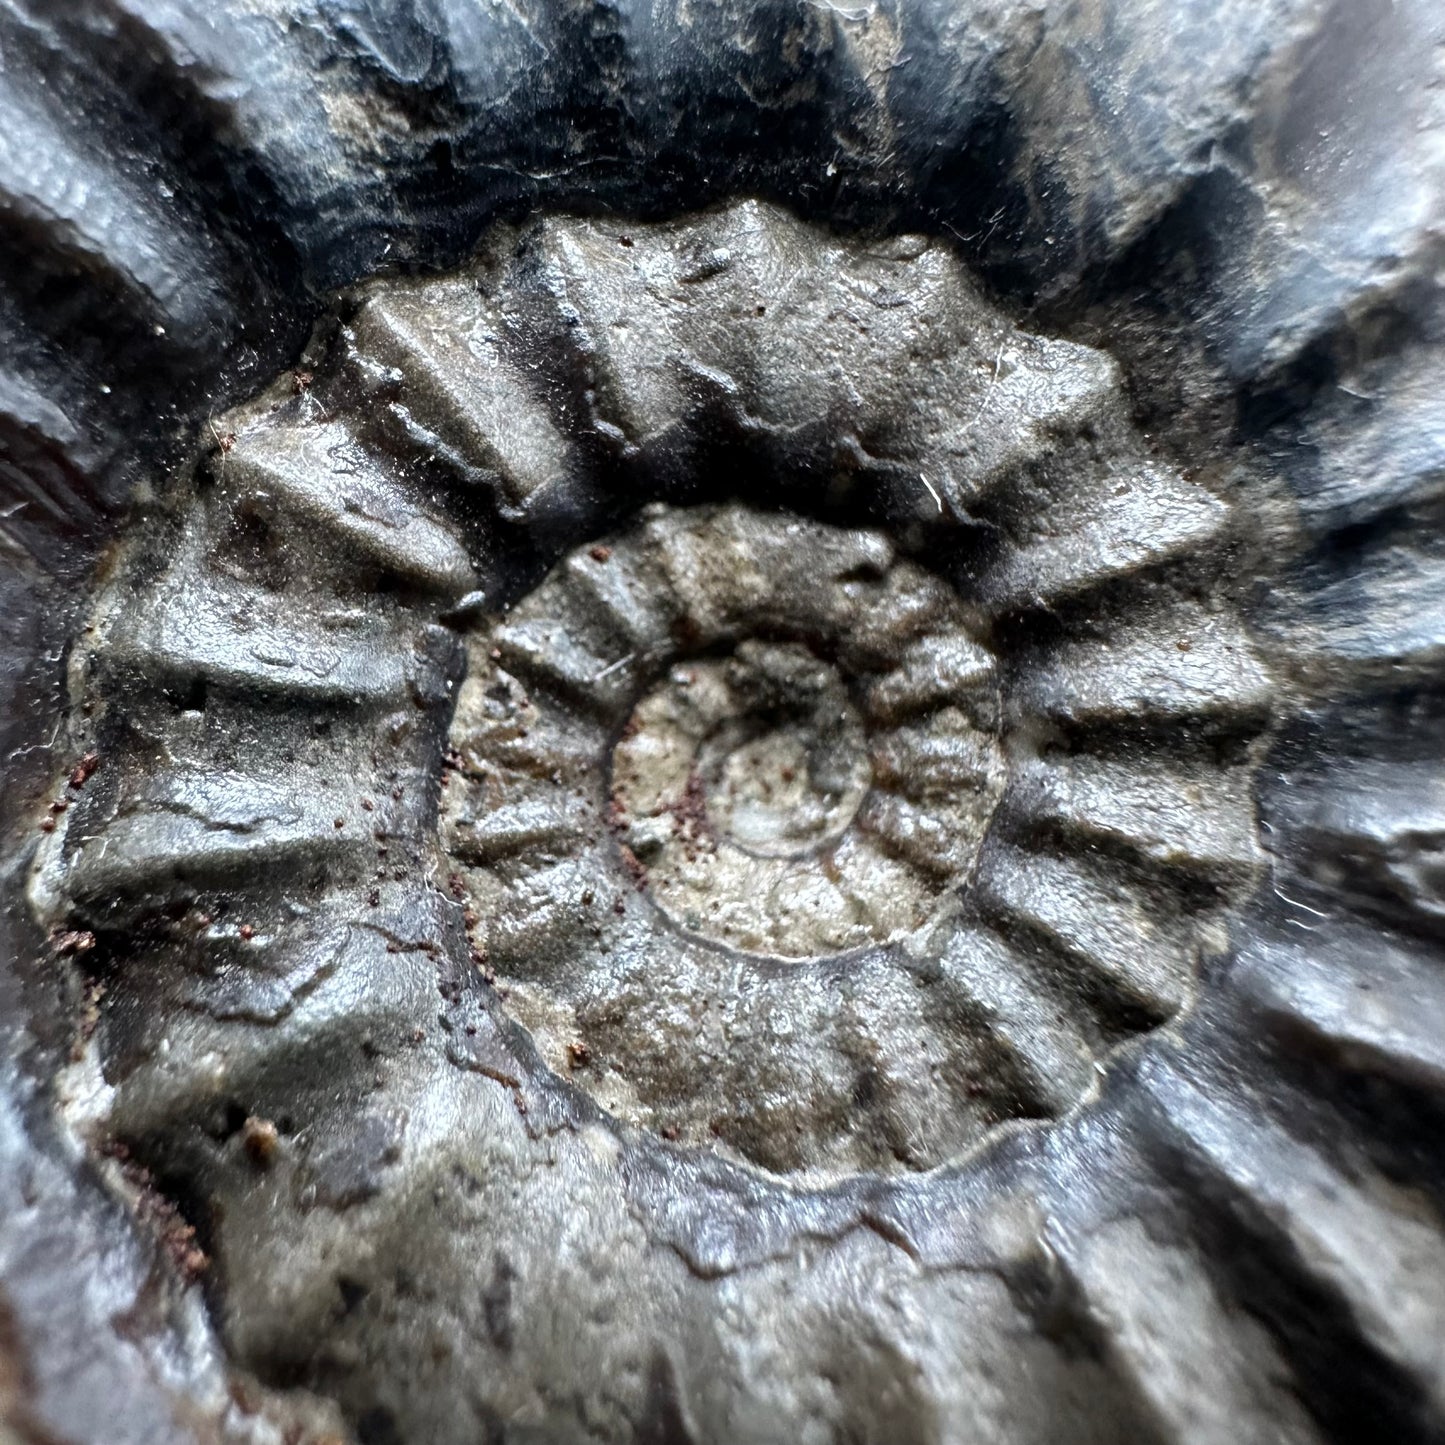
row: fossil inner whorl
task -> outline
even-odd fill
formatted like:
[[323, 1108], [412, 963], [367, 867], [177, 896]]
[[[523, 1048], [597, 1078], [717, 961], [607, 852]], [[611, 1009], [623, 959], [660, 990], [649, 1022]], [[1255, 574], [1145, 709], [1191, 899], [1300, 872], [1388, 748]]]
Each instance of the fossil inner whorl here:
[[[764, 859], [793, 859], [836, 844], [854, 818], [871, 776], [860, 722], [836, 671], [797, 644], [743, 643], [729, 659], [676, 668], [634, 711], [626, 736], [616, 750], [614, 798], [627, 830], [627, 845], [636, 857], [660, 856], [672, 859], [670, 886], [688, 886], [685, 868], [675, 854], [690, 849], [752, 871], [723, 887], [730, 903], [742, 902], [753, 883], [769, 882], [765, 897], [784, 902], [793, 870], [770, 874], [754, 865]], [[709, 883], [697, 882], [688, 891], [706, 896]], [[701, 817], [688, 817], [694, 799], [705, 809]]]
[[[974, 861], [1004, 778], [993, 658], [971, 637], [952, 589], [895, 553], [877, 531], [847, 531], [795, 517], [732, 508], [655, 512], [612, 545], [580, 549], [472, 648], [473, 671], [461, 697], [452, 736], [473, 784], [449, 793], [448, 838], [456, 856], [494, 872], [515, 869], [519, 880], [594, 837], [602, 814], [613, 839], [602, 855], [617, 858], [663, 913], [686, 933], [752, 954], [808, 959], [898, 940], [923, 928]], [[585, 698], [558, 689], [546, 663], [596, 617], [606, 598], [629, 600], [633, 609], [614, 642], [619, 654], [594, 673]], [[525, 775], [499, 766], [525, 731], [538, 764]]]
[[848, 833], [871, 777], [860, 723], [837, 672], [798, 644], [743, 643], [730, 657], [678, 666], [638, 704], [614, 753], [613, 809], [624, 857], [657, 892], [659, 906], [681, 927], [754, 952], [798, 956], [845, 948], [853, 941], [905, 927], [908, 899], [893, 917], [871, 903], [877, 885]]

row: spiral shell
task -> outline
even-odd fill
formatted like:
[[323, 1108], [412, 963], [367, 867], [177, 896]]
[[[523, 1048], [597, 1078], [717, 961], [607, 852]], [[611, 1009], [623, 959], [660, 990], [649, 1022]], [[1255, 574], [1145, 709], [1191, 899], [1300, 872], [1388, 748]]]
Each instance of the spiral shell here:
[[[1224, 949], [1221, 914], [1259, 874], [1247, 765], [1269, 699], [1269, 675], [1232, 614], [1218, 565], [1229, 509], [1145, 454], [1119, 404], [1116, 367], [1097, 352], [1016, 332], [978, 300], [947, 253], [911, 237], [869, 249], [843, 246], [751, 202], [709, 217], [625, 236], [597, 223], [550, 222], [474, 274], [419, 284], [382, 284], [352, 302], [332, 360], [288, 403], [221, 419], [227, 438], [180, 501], [160, 574], [148, 554], [121, 568], [72, 667], [110, 766], [47, 844], [36, 897], [56, 927], [105, 929], [124, 916], [207, 914], [203, 937], [235, 939], [233, 879], [254, 876], [243, 927], [263, 930], [274, 956], [258, 969], [254, 936], [219, 971], [184, 926], [172, 967], [194, 1005], [284, 1020], [285, 1009], [249, 1002], [333, 971], [359, 1000], [384, 997], [370, 971], [312, 933], [335, 890], [372, 880], [435, 914], [409, 870], [430, 871], [430, 791], [458, 650], [436, 624], [453, 608], [503, 604], [473, 629], [440, 842], [464, 870], [476, 950], [553, 1072], [583, 1084], [615, 1117], [776, 1170], [924, 1168], [956, 1157], [1002, 1119], [1058, 1116], [1091, 1091], [1111, 1049], [1172, 1017], [1193, 993], [1199, 956]], [[569, 553], [516, 603], [491, 526], [531, 534], [534, 556], [592, 532], [607, 495], [698, 492], [681, 465], [723, 423], [736, 438], [711, 437], [707, 466], [753, 468], [755, 484], [838, 516], [880, 510], [954, 581], [905, 558], [885, 534], [741, 506], [655, 510]], [[157, 1134], [220, 1102], [215, 1081], [187, 1080], [170, 1048]], [[367, 747], [373, 797], [336, 796], [336, 759]], [[869, 377], [907, 388], [913, 408], [885, 433]], [[268, 722], [242, 751], [226, 715], [269, 694]], [[151, 1042], [129, 1043], [122, 1096], [148, 1094]], [[1096, 606], [1082, 629], [1059, 611], [1103, 594], [1118, 621], [1101, 639]], [[1089, 552], [1058, 544], [1075, 509], [1088, 518]], [[587, 428], [577, 431], [567, 369], [579, 359]], [[438, 720], [418, 730], [405, 715], [407, 691]], [[781, 307], [771, 278], [787, 265], [795, 278]], [[1097, 859], [1069, 848], [1070, 832], [1092, 838]]]
[[[124, 1316], [125, 1339], [185, 1337], [121, 1378], [242, 1439], [331, 1430], [328, 1396], [361, 1441], [519, 1439], [1293, 1440], [1435, 1437], [1445, 1404], [1445, 1266], [1431, 1131], [1438, 1112], [1438, 682], [1439, 322], [1425, 110], [1432, 20], [1412, 5], [1350, 7], [1116, 4], [1053, 15], [781, 6], [488, 12], [440, 1], [388, 15], [358, 6], [3, 17], [28, 63], [3, 70], [0, 215], [24, 260], [0, 310], [0, 476], [60, 522], [15, 521], [23, 627], [53, 574], [78, 595], [88, 552], [46, 542], [122, 490], [101, 459], [122, 442], [157, 462], [77, 621], [35, 622], [35, 651], [69, 629], [67, 725], [18, 740], [64, 767], [5, 805], [26, 818], [27, 917], [49, 936], [48, 975], [80, 994], [81, 1029], [43, 1113], [204, 1291], [223, 1357], [185, 1291]], [[1387, 139], [1335, 134], [1343, 94]], [[107, 98], [77, 120], [57, 100], [71, 81]], [[166, 1438], [139, 1405], [110, 1435]], [[171, 471], [177, 417], [201, 452]], [[350, 285], [392, 261], [429, 269]]]

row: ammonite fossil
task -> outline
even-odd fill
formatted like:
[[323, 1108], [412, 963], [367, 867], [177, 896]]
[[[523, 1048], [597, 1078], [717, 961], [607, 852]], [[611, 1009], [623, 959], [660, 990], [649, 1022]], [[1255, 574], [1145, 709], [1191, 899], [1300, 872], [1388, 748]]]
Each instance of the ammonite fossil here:
[[1445, 1433], [1439, 670], [1441, 23], [1424, 4], [680, 7], [274, 6], [150, 12], [110, 0], [0, 16], [0, 193], [7, 261], [0, 298], [0, 539], [15, 558], [6, 587], [6, 1067], [0, 1145], [0, 1432], [43, 1441], [1429, 1441]]

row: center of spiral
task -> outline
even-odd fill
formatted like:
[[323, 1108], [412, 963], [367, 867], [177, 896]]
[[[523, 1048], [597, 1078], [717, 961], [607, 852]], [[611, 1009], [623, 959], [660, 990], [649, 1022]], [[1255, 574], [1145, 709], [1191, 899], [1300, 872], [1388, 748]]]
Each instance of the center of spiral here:
[[865, 791], [869, 772], [856, 718], [840, 709], [827, 732], [812, 726], [812, 719], [791, 719], [755, 732], [752, 718], [724, 728], [699, 751], [707, 760], [699, 770], [707, 790], [707, 807], [721, 830], [746, 850], [759, 855], [786, 855], [819, 848], [839, 837], [853, 817]]
[[[970, 874], [1005, 781], [995, 660], [973, 634], [957, 594], [940, 578], [899, 556], [880, 534], [733, 507], [649, 511], [636, 529], [574, 553], [475, 642], [475, 669], [458, 705], [458, 747], [476, 783], [449, 828], [456, 856], [491, 870], [477, 900], [498, 917], [487, 947], [499, 968], [542, 972], [546, 963], [530, 947], [514, 950], [502, 920], [516, 909], [527, 920], [535, 881], [570, 878], [569, 847], [596, 847], [600, 875], [627, 881], [658, 924], [702, 944], [757, 958], [803, 962], [894, 944], [931, 927]], [[603, 960], [621, 946], [600, 929]], [[586, 904], [572, 918], [586, 934]], [[620, 900], [611, 916], [631, 916]]]
[[793, 957], [836, 951], [917, 925], [924, 900], [917, 889], [904, 889], [885, 905], [872, 875], [872, 856], [849, 838], [874, 779], [865, 724], [837, 670], [800, 643], [747, 640], [726, 656], [677, 664], [637, 702], [612, 759], [612, 809], [624, 855], [662, 909], [676, 924], [741, 950]]
[[727, 658], [674, 667], [635, 709], [614, 758], [614, 800], [632, 822], [630, 846], [639, 857], [654, 857], [672, 847], [695, 848], [700, 841], [723, 839], [758, 858], [788, 858], [817, 852], [838, 841], [856, 815], [873, 777], [862, 723], [836, 670], [801, 645], [747, 642]]

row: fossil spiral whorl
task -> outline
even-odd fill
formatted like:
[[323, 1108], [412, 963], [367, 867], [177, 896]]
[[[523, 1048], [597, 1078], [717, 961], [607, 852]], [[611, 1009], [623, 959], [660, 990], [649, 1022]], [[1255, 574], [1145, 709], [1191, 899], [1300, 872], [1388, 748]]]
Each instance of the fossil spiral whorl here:
[[[1097, 352], [1016, 332], [977, 298], [946, 251], [916, 240], [844, 246], [756, 203], [630, 236], [594, 222], [550, 222], [453, 280], [382, 285], [357, 300], [317, 375], [225, 422], [193, 493], [103, 599], [74, 667], [108, 765], [58, 832], [37, 888], [63, 926], [113, 930], [169, 913], [177, 997], [209, 1014], [283, 1025], [243, 1070], [300, 1050], [292, 1002], [337, 990], [400, 1035], [431, 1023], [427, 978], [447, 907], [435, 894], [435, 790], [468, 611], [504, 607], [478, 634], [452, 739], [462, 765], [448, 795], [443, 845], [466, 867], [477, 955], [489, 959], [554, 1071], [590, 1082], [621, 1116], [782, 1169], [920, 1167], [948, 1160], [1000, 1118], [1058, 1115], [1089, 1089], [1110, 1048], [1173, 1015], [1192, 991], [1197, 955], [1223, 946], [1219, 914], [1256, 876], [1247, 764], [1269, 681], [1218, 580], [1228, 509], [1142, 452], [1122, 411], [1115, 367]], [[791, 852], [717, 833], [727, 767], [753, 813], [784, 779], [765, 742], [791, 708], [789, 747], [808, 778], [829, 761], [840, 773], [817, 840]], [[832, 518], [879, 516], [948, 578], [903, 558], [885, 535], [741, 507], [660, 511], [599, 542], [601, 521], [649, 495], [729, 494], [725, 466], [753, 471], [750, 486]], [[190, 1080], [169, 1048], [159, 1097], [145, 1062], [168, 1015], [146, 1007], [125, 1050], [147, 1108], [252, 1110], [230, 1068]], [[567, 542], [583, 544], [517, 602], [517, 554], [543, 559]], [[777, 777], [742, 780], [759, 736]], [[159, 960], [134, 976], [148, 990], [169, 971]], [[374, 977], [365, 955], [409, 958]], [[626, 884], [647, 884], [646, 905], [629, 909]], [[879, 399], [881, 376], [910, 400]]]
[[[0, 821], [0, 1121], [0, 1433], [125, 1445], [305, 1437], [253, 1413], [264, 1379], [284, 1413], [313, 1390], [335, 1398], [361, 1445], [478, 1439], [1362, 1441], [1440, 1438], [1445, 1317], [1440, 1218], [1442, 580], [1441, 10], [1429, 0], [1104, 0], [1084, 5], [709, 1], [708, 5], [94, 1], [0, 6]], [[939, 870], [920, 935], [890, 916], [838, 954], [844, 926], [759, 935], [757, 916], [701, 889], [712, 842], [817, 874], [909, 772], [822, 641], [763, 631], [626, 679], [637, 729], [577, 753], [583, 775], [607, 770], [596, 877], [669, 959], [709, 948], [765, 1019], [808, 1023], [752, 1055], [669, 1018], [698, 1053], [634, 1048], [665, 978], [643, 972], [632, 1039], [602, 1020], [617, 976], [577, 943], [534, 819], [508, 834], [466, 746], [467, 698], [508, 608], [550, 608], [548, 570], [635, 536], [651, 500], [684, 525], [726, 497], [755, 522], [872, 533], [955, 594], [997, 685], [997, 712], [965, 715], [1003, 752], [1002, 792], [977, 788], [961, 880]], [[866, 231], [848, 244], [797, 231], [722, 327], [679, 298], [728, 289], [755, 259], [748, 214], [619, 299], [657, 219], [746, 194]], [[946, 349], [958, 375], [895, 343], [929, 288], [904, 265], [860, 297], [801, 283], [957, 250], [994, 298]], [[1094, 377], [1163, 447], [1059, 418], [1065, 383]], [[507, 930], [528, 890], [566, 992], [523, 977]], [[1166, 954], [1184, 1006], [1124, 1009], [1116, 982]], [[1129, 454], [1155, 502], [1174, 494], [1197, 531], [1186, 543], [1098, 465]], [[496, 217], [579, 210], [624, 222], [554, 222], [550, 241], [494, 232], [478, 265], [471, 249]], [[688, 749], [707, 717], [683, 791], [639, 765], [650, 739]], [[342, 300], [320, 294], [395, 265], [487, 283], [394, 282]], [[685, 1117], [654, 1109], [642, 1063], [683, 1065]], [[139, 474], [136, 525], [94, 578], [95, 549]], [[214, 449], [201, 482], [166, 477], [183, 435]], [[58, 848], [33, 889], [52, 947], [19, 899], [35, 843]], [[868, 1077], [853, 1063], [936, 1057], [963, 1067]], [[586, 708], [528, 681], [528, 699], [565, 728]], [[180, 1208], [212, 1253], [204, 1316]], [[775, 1111], [757, 1128], [758, 1063], [777, 1059]], [[221, 414], [285, 364], [297, 367], [257, 408]], [[1054, 1101], [1016, 1088], [1046, 1056]], [[516, 364], [520, 388], [461, 386]], [[826, 1127], [845, 1085], [853, 1137]], [[587, 284], [549, 256], [569, 238]], [[784, 675], [813, 701], [775, 708]], [[1092, 347], [1029, 340], [1009, 319]], [[1014, 438], [1023, 467], [979, 448]], [[879, 230], [933, 235], [901, 252]]]
[[[1041, 755], [1034, 739], [1048, 725], [969, 628], [970, 608], [945, 581], [898, 557], [884, 536], [735, 507], [655, 511], [633, 530], [575, 551], [495, 625], [479, 629], [452, 733], [459, 761], [444, 806], [444, 845], [460, 861], [489, 962], [549, 1064], [595, 1091], [614, 1112], [696, 1145], [720, 1145], [773, 1169], [919, 1167], [948, 1160], [1000, 1118], [1058, 1115], [1089, 1089], [1110, 1045], [1174, 1014], [1193, 987], [1193, 963], [1222, 890], [1248, 883], [1253, 856], [1248, 792], [1204, 756], [1160, 763], [1135, 739], [1128, 762], [1111, 761], [1108, 727], [1070, 757]], [[1069, 816], [1072, 786], [1115, 793], [1115, 832], [1129, 828], [1129, 790], [1141, 817], [1113, 868], [1072, 858], [1047, 832]], [[1222, 856], [1159, 847], [1142, 793], [1204, 791]], [[1249, 735], [1249, 702], [1221, 687], [1210, 699]], [[1201, 884], [1208, 905], [1183, 927], [1163, 914]], [[1071, 820], [1083, 836], [1108, 834], [1082, 800]], [[982, 848], [1000, 806], [1015, 837]]]
[[[93, 1050], [112, 1095], [100, 1123], [192, 1205], [216, 1258], [213, 1288], [234, 1351], [268, 1373], [324, 1344], [313, 1368], [355, 1390], [379, 1320], [445, 1292], [467, 1325], [444, 1370], [480, 1371], [488, 1411], [519, 1400], [546, 1320], [496, 1303], [548, 1287], [499, 1243], [477, 1306], [448, 1287], [486, 1215], [495, 1239], [551, 1218], [571, 1188], [636, 1221], [609, 1265], [623, 1294], [660, 1279], [639, 1242], [667, 1241], [699, 1282], [745, 1271], [756, 1287], [802, 1237], [870, 1233], [928, 1257], [926, 1222], [995, 1170], [1033, 1172], [1046, 1136], [1001, 1133], [1003, 1122], [1069, 1116], [1162, 1023], [1180, 1018], [1260, 872], [1250, 781], [1278, 690], [1236, 610], [1229, 506], [1149, 452], [1130, 426], [1115, 365], [1098, 350], [1021, 333], [979, 297], [947, 249], [924, 241], [842, 242], [755, 202], [661, 227], [558, 220], [495, 235], [473, 268], [445, 279], [382, 282], [341, 300], [301, 370], [212, 428], [209, 455], [154, 506], [104, 591], [71, 667], [83, 746], [102, 758], [44, 848], [31, 896], [53, 926], [95, 932], [109, 990]], [[1040, 1258], [1021, 1196], [998, 1214], [979, 1258], [1024, 1280]], [[373, 1362], [362, 1388], [438, 1439], [469, 1429], [470, 1414], [438, 1415]], [[537, 1156], [559, 1182], [497, 1194], [487, 1161]], [[589, 1334], [587, 1369], [638, 1369]], [[1129, 1384], [1099, 1418], [1134, 1419]]]

